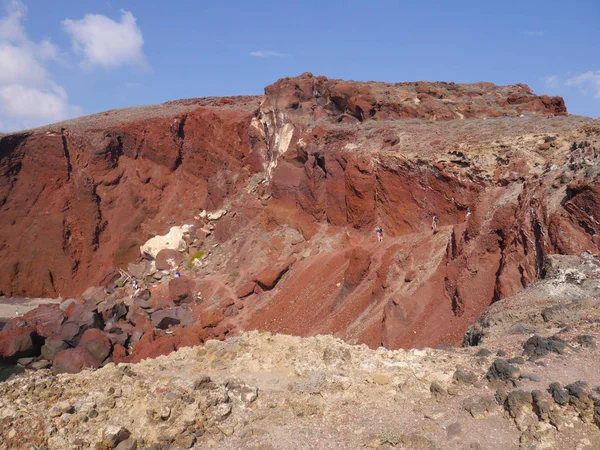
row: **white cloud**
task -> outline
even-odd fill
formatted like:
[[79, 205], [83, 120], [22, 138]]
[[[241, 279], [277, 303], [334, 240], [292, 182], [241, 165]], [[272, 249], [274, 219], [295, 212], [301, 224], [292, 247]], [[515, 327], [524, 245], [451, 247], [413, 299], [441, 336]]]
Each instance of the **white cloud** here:
[[59, 86], [52, 86], [48, 89], [42, 90], [17, 84], [0, 85], [0, 115], [4, 116], [25, 118], [26, 119], [31, 117], [31, 112], [35, 110], [35, 118], [45, 122], [49, 122], [61, 119], [69, 116], [70, 108], [65, 90]]
[[65, 19], [62, 24], [66, 32], [70, 34], [74, 51], [84, 57], [83, 66], [90, 68], [96, 66], [109, 69], [125, 65], [147, 66], [142, 50], [144, 42], [141, 31], [137, 25], [136, 19], [131, 12], [122, 10], [120, 23], [105, 16], [96, 14], [87, 14], [80, 20]]
[[284, 54], [269, 50], [262, 50], [258, 51], [253, 51], [248, 54], [254, 57], [264, 58], [277, 57], [282, 57], [287, 56]]
[[58, 52], [56, 47], [47, 39], [37, 43], [28, 38], [23, 22], [26, 17], [26, 7], [18, 0], [13, 0], [5, 4], [5, 16], [0, 19], [0, 130], [7, 131], [32, 127], [65, 119], [81, 113], [79, 108], [69, 104], [66, 91], [55, 83], [44, 65], [45, 61], [57, 59]]
[[555, 75], [551, 75], [543, 78], [544, 83], [545, 87], [551, 89], [555, 89], [559, 88], [560, 84], [558, 77]]
[[584, 73], [568, 79], [565, 83], [566, 86], [575, 87], [579, 88], [584, 94], [589, 95], [590, 91], [594, 96], [595, 98], [600, 100], [600, 69], [595, 71], [589, 71]]

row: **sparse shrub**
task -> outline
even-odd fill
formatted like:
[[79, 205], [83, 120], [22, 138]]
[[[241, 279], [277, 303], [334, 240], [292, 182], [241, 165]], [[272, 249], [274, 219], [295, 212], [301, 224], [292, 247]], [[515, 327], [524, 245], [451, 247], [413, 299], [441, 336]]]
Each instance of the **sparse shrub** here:
[[204, 257], [205, 253], [205, 251], [203, 250], [198, 250], [191, 256], [190, 260], [187, 265], [188, 268], [192, 268], [195, 260], [200, 260]]
[[380, 434], [379, 438], [381, 445], [387, 444], [393, 446], [400, 444], [402, 438], [401, 434], [394, 430], [389, 429], [384, 431]]

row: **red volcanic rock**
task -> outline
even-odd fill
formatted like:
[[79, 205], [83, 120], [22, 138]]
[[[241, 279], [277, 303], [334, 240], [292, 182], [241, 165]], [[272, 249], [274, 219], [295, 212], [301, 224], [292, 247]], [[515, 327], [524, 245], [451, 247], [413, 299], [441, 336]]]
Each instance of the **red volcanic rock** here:
[[147, 331], [134, 347], [130, 356], [131, 362], [138, 362], [147, 358], [155, 358], [159, 356], [168, 354], [176, 349], [173, 337], [168, 335], [155, 338], [154, 331]]
[[121, 272], [115, 268], [111, 268], [104, 271], [100, 278], [98, 285], [107, 289], [113, 288], [115, 287], [115, 283], [121, 276]]
[[371, 253], [364, 248], [360, 247], [355, 247], [350, 252], [350, 257], [349, 264], [344, 274], [345, 285], [352, 288], [358, 286], [365, 276], [369, 269], [371, 264]]
[[169, 300], [173, 302], [177, 305], [183, 303], [188, 303], [194, 301], [195, 287], [195, 282], [187, 277], [172, 278], [168, 283]]
[[54, 374], [69, 373], [77, 373], [85, 369], [97, 369], [100, 365], [94, 356], [84, 347], [78, 347], [65, 350], [58, 353], [54, 358], [52, 370]]
[[266, 97], [261, 109], [267, 114], [273, 114], [277, 111], [287, 110], [291, 116], [307, 115], [316, 120], [323, 119], [332, 122], [345, 122], [348, 118], [362, 122], [372, 120], [395, 120], [407, 118], [419, 118], [431, 120], [449, 120], [462, 118], [480, 118], [494, 116], [494, 111], [515, 116], [524, 111], [533, 111], [548, 114], [566, 114], [563, 98], [558, 97], [536, 96], [526, 85], [498, 86], [491, 83], [479, 83], [467, 84], [418, 82], [393, 84], [372, 82], [357, 82], [331, 79], [306, 73], [296, 78], [284, 78], [265, 88]]
[[56, 354], [68, 348], [68, 346], [60, 337], [54, 336], [45, 340], [44, 344], [41, 348], [41, 356], [45, 359], [51, 361], [55, 358]]
[[250, 281], [243, 284], [239, 287], [238, 288], [236, 292], [236, 296], [239, 298], [243, 298], [248, 296], [254, 292], [255, 283], [251, 281]]
[[35, 328], [38, 335], [45, 338], [60, 332], [60, 327], [66, 316], [58, 304], [44, 304], [28, 312], [21, 317], [14, 318], [7, 322], [3, 329], [5, 331], [26, 326]]
[[98, 329], [89, 329], [84, 332], [78, 345], [78, 347], [82, 347], [88, 350], [88, 351], [96, 360], [100, 364], [109, 356], [112, 349], [112, 343], [104, 332]]
[[36, 338], [37, 336], [33, 327], [25, 327], [4, 331], [0, 331], [0, 362], [4, 359], [12, 359], [29, 356], [35, 352], [36, 346]]
[[92, 305], [97, 305], [105, 299], [106, 293], [104, 287], [96, 286], [92, 286], [85, 290], [81, 295], [82, 300], [86, 303]]
[[[539, 278], [545, 255], [599, 250], [600, 189], [597, 179], [599, 133], [593, 123], [584, 118], [551, 116], [567, 114], [562, 98], [535, 95], [526, 85], [496, 86], [490, 83], [365, 83], [335, 80], [305, 74], [269, 85], [262, 99], [195, 100], [113, 113], [114, 120], [94, 117], [0, 138], [0, 222], [0, 249], [0, 292], [69, 295], [101, 281], [106, 268], [138, 264], [130, 270], [150, 296], [133, 300], [130, 284], [113, 292], [115, 271], [109, 273], [110, 296], [102, 290], [85, 292], [86, 308], [69, 305], [61, 336], [74, 346], [85, 330], [102, 324], [88, 312], [98, 307], [114, 345], [129, 343], [136, 351], [119, 356], [129, 361], [212, 338], [223, 338], [240, 326], [305, 335], [331, 333], [374, 346], [400, 347], [460, 343], [465, 330], [492, 301], [511, 295]], [[194, 269], [205, 301], [189, 304], [195, 323], [183, 328], [178, 314], [169, 309], [195, 298], [196, 288], [185, 277], [163, 282], [145, 279], [151, 264], [140, 260], [139, 246], [153, 235], [166, 233], [173, 224], [186, 223], [201, 210], [214, 211], [229, 203], [231, 213], [217, 221], [205, 243], [208, 264]], [[384, 243], [376, 243], [374, 227], [384, 227]], [[169, 326], [171, 334], [148, 332], [156, 325]], [[431, 233], [432, 214], [440, 218], [436, 234]], [[251, 274], [246, 284], [231, 273]], [[243, 320], [234, 317], [243, 306]], [[243, 303], [230, 300], [253, 296]], [[123, 324], [123, 313], [134, 329]]]
[[221, 206], [225, 197], [245, 186], [250, 174], [243, 161], [250, 153], [249, 129], [251, 120], [260, 101], [260, 97], [238, 97], [225, 106], [213, 100], [196, 100], [114, 113], [108, 116], [95, 115], [43, 129], [2, 137], [0, 143], [0, 196], [0, 246], [4, 249], [0, 265], [0, 291], [6, 294], [52, 297], [78, 295], [91, 284], [100, 283], [107, 267], [124, 267], [139, 257], [139, 246], [148, 239], [147, 230], [156, 230], [157, 235], [167, 233], [169, 226], [163, 216], [178, 223], [189, 218], [189, 212], [199, 207], [215, 209]]
[[171, 270], [177, 268], [182, 263], [183, 259], [180, 252], [176, 250], [172, 249], [161, 249], [157, 254], [155, 260], [156, 270]]
[[146, 260], [142, 260], [141, 262], [137, 263], [129, 263], [127, 267], [128, 272], [136, 279], [141, 279], [145, 276], [150, 272], [151, 265], [150, 261]]
[[185, 326], [190, 325], [193, 321], [191, 312], [189, 309], [181, 307], [176, 307], [172, 308], [168, 308], [155, 311], [151, 316], [152, 323], [155, 328], [166, 329], [172, 326], [181, 324]]
[[200, 322], [203, 328], [213, 327], [217, 326], [224, 318], [224, 315], [219, 309], [213, 308], [205, 311], [201, 314]]
[[112, 357], [114, 362], [118, 364], [120, 363], [124, 363], [129, 362], [128, 359], [127, 351], [124, 346], [123, 346], [119, 344], [115, 344], [113, 350], [113, 352]]
[[253, 281], [264, 290], [269, 290], [273, 288], [277, 283], [282, 276], [288, 271], [290, 267], [293, 262], [293, 258], [282, 263], [277, 263], [272, 267], [267, 268], [255, 276]]
[[93, 328], [99, 328], [102, 323], [101, 317], [94, 311], [90, 311], [84, 305], [77, 305], [70, 316], [67, 321], [62, 324], [60, 334], [62, 339], [70, 344], [70, 345], [75, 346], [78, 344], [81, 337], [86, 330]]

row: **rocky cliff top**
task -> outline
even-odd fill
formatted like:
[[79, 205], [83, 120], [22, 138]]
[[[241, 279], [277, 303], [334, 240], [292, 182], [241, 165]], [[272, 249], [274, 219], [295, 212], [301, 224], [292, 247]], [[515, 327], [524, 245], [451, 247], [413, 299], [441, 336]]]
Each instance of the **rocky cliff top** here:
[[536, 113], [550, 115], [566, 115], [567, 110], [562, 97], [537, 96], [527, 85], [521, 84], [505, 86], [497, 86], [492, 83], [476, 83], [464, 84], [440, 82], [406, 82], [402, 83], [360, 82], [330, 79], [306, 73], [298, 77], [282, 79], [265, 88], [265, 99], [261, 105], [264, 112], [287, 111], [291, 117], [307, 116], [316, 121], [323, 120], [334, 122], [374, 121], [398, 120], [415, 118], [436, 121], [444, 121], [456, 119], [484, 118], [506, 116], [518, 116], [525, 113]]

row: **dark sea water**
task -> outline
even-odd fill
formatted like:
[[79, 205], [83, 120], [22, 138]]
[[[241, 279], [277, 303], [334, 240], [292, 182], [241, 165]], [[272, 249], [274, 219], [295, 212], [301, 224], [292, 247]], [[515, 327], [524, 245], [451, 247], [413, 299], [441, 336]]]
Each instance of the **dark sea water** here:
[[[13, 374], [16, 373], [20, 373], [24, 372], [24, 369], [18, 366], [14, 365], [6, 365], [0, 364], [0, 382], [4, 381]], [[0, 321], [0, 329], [1, 331], [6, 322], [2, 321]]]
[[4, 365], [0, 364], [0, 382], [4, 381], [9, 378], [12, 374], [17, 374], [22, 373], [26, 370], [25, 369], [19, 366], [15, 365]]

